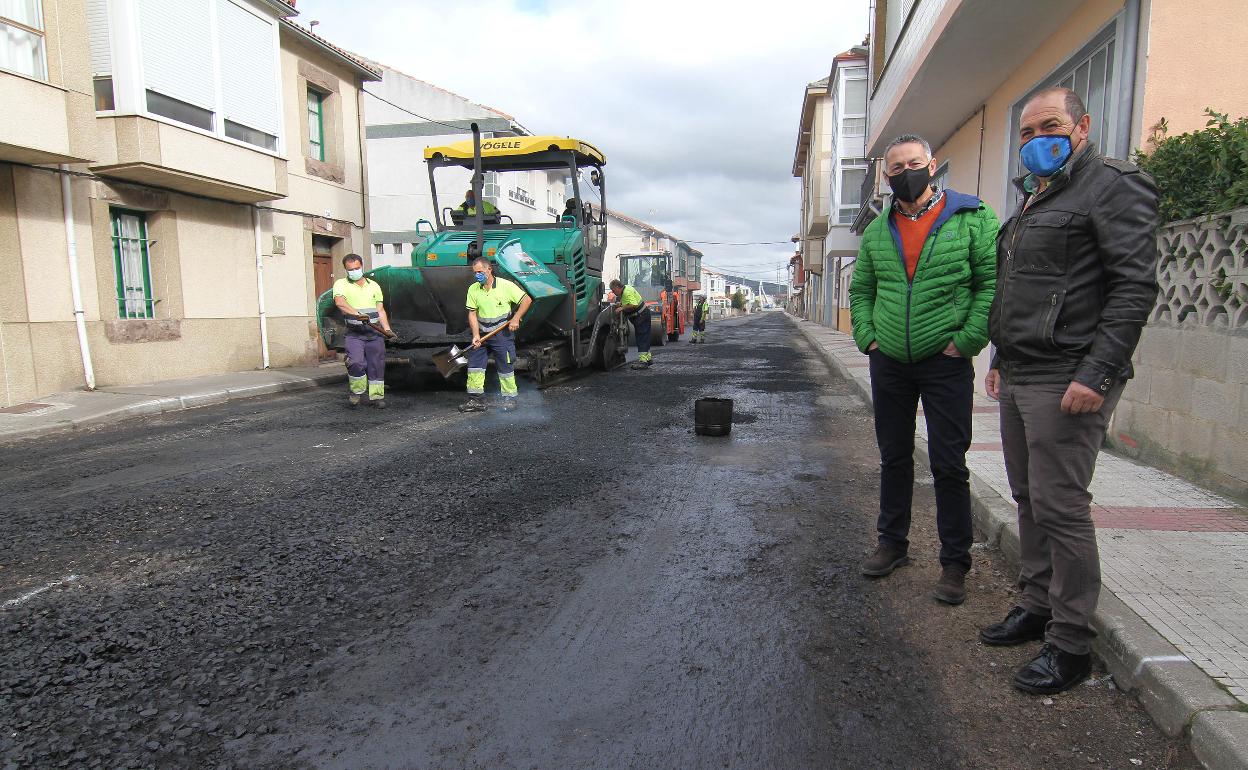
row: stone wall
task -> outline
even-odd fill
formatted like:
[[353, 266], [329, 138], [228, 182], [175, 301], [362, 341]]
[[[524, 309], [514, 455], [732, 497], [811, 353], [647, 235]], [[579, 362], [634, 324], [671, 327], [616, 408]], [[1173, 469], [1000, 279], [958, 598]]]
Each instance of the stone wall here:
[[1136, 376], [1125, 391], [1109, 432], [1112, 446], [1120, 452], [1186, 476], [1235, 497], [1248, 500], [1248, 207], [1223, 214], [1172, 223], [1159, 231], [1158, 301], [1135, 355]]

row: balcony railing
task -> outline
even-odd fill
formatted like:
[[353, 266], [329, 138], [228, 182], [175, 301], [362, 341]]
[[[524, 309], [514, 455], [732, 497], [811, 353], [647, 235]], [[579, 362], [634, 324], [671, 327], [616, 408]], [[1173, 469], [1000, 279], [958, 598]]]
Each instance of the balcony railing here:
[[871, 158], [862, 185], [860, 193], [860, 208], [851, 226], [851, 230], [856, 234], [861, 235], [867, 226], [882, 212], [885, 201], [885, 195], [890, 194], [884, 192], [883, 183], [883, 165], [880, 158]]

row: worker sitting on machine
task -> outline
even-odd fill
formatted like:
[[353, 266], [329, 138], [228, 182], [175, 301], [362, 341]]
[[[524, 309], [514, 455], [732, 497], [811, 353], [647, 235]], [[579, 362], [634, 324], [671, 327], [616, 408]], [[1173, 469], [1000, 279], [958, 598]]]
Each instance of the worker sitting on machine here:
[[[495, 277], [492, 263], [484, 257], [477, 257], [472, 263], [475, 280], [467, 292], [468, 323], [473, 336], [472, 347], [467, 351], [468, 365], [467, 392], [470, 399], [459, 407], [460, 412], [483, 412], [488, 408], [484, 400], [485, 378], [489, 357], [493, 353], [499, 377], [503, 411], [515, 410], [518, 392], [514, 370], [516, 358], [515, 333], [532, 303], [532, 298], [516, 284], [508, 280]], [[504, 326], [508, 327], [483, 341], [483, 337]]]
[[705, 332], [710, 311], [710, 307], [705, 295], [695, 295], [695, 304], [693, 314], [693, 331], [691, 343], [706, 343]]
[[576, 198], [569, 198], [565, 203], [565, 208], [560, 218], [562, 220], [569, 218], [579, 226], [581, 217], [581, 212], [579, 202]]
[[639, 359], [630, 367], [637, 370], [646, 370], [652, 365], [651, 342], [651, 312], [639, 292], [631, 286], [626, 286], [617, 279], [611, 281], [610, 287], [613, 294], [620, 304], [616, 308], [616, 312], [622, 313], [634, 328]]
[[[471, 189], [467, 189], [464, 200], [458, 208], [451, 210], [452, 222], [457, 226], [462, 225], [476, 215], [475, 192]], [[500, 223], [500, 213], [497, 207], [487, 199], [482, 201], [482, 213], [483, 223], [487, 225], [495, 225]]]

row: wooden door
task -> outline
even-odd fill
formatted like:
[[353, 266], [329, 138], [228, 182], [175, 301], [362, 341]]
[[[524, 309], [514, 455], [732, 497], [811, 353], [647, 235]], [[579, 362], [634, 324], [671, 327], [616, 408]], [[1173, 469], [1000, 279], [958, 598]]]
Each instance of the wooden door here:
[[[331, 289], [333, 284], [333, 257], [332, 250], [336, 239], [317, 235], [313, 235], [313, 253], [314, 303], [325, 292]], [[318, 336], [318, 345], [319, 357], [323, 360], [335, 358], [335, 353], [326, 348], [323, 341]]]

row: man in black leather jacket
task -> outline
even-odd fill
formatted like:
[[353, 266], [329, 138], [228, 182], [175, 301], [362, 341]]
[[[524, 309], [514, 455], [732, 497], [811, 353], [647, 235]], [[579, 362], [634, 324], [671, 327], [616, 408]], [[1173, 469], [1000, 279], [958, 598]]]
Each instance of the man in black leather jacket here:
[[1131, 358], [1156, 297], [1157, 190], [1152, 180], [1131, 163], [1101, 156], [1088, 139], [1091, 119], [1079, 97], [1067, 88], [1048, 88], [1026, 103], [1020, 121], [1021, 157], [1030, 173], [1015, 182], [1025, 196], [1020, 211], [1001, 227], [998, 237], [998, 282], [988, 327], [996, 352], [985, 385], [989, 395], [1001, 401], [1001, 432], [1008, 479], [1018, 508], [1021, 551], [1020, 600], [1002, 622], [981, 630], [980, 639], [988, 644], [1006, 645], [1044, 638], [1040, 653], [1016, 673], [1014, 685], [1031, 693], [1056, 693], [1078, 684], [1090, 671], [1091, 622], [1100, 589], [1100, 568], [1089, 486], [1108, 423], [1126, 381], [1133, 375]]

